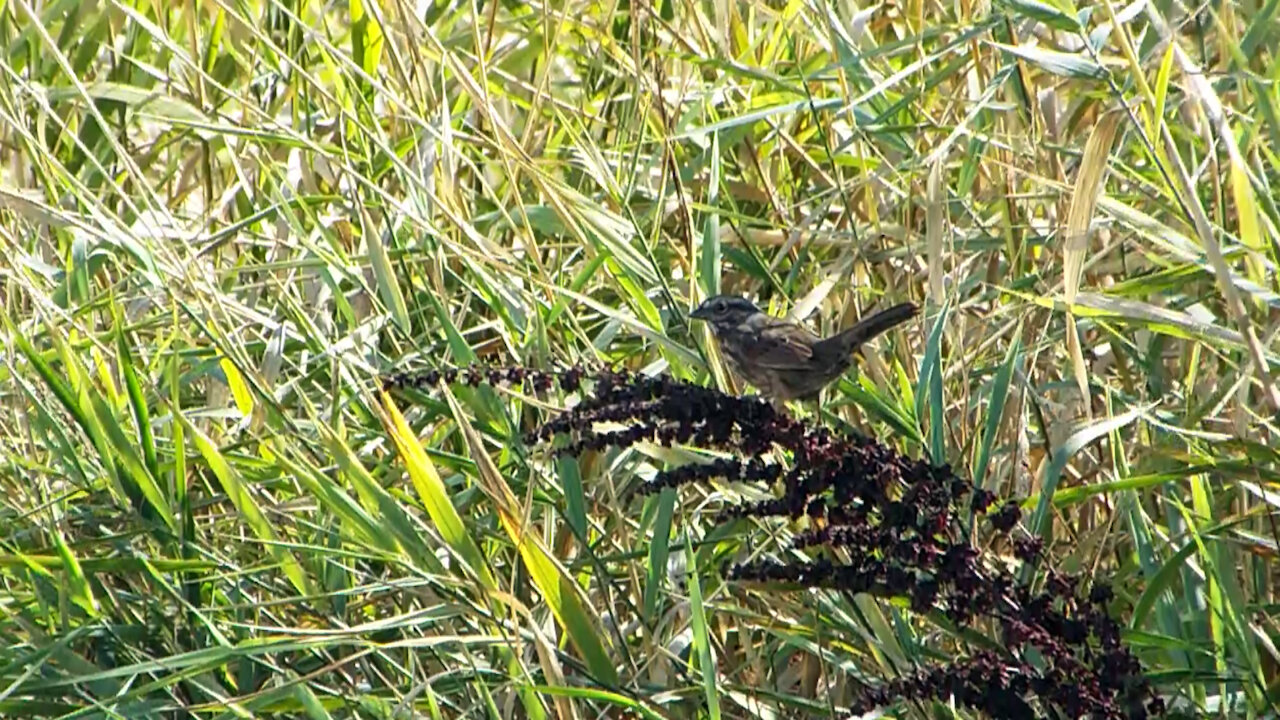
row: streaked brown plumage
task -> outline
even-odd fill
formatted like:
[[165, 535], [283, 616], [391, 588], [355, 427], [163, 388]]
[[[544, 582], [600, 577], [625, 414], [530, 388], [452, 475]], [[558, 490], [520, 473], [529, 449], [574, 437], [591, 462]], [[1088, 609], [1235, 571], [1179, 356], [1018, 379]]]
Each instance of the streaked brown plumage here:
[[852, 355], [866, 342], [915, 316], [919, 309], [911, 303], [899, 304], [863, 319], [850, 328], [828, 338], [822, 338], [798, 324], [765, 314], [747, 299], [737, 296], [719, 295], [706, 300], [689, 317], [710, 323], [727, 365], [733, 373], [776, 402], [813, 399], [827, 385], [841, 376], [852, 365]]

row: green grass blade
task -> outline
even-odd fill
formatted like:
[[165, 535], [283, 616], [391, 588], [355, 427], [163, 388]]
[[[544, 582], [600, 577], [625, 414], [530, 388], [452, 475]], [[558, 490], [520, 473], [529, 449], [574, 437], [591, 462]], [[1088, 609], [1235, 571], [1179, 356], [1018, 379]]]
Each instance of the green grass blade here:
[[921, 361], [919, 378], [921, 383], [927, 383], [927, 392], [916, 391], [916, 413], [917, 419], [924, 414], [922, 404], [927, 400], [929, 405], [930, 430], [929, 435], [929, 452], [933, 462], [939, 464], [946, 462], [945, 436], [946, 422], [943, 408], [942, 361], [942, 339], [951, 304], [949, 297], [938, 309], [926, 342], [925, 353]]
[[982, 438], [972, 474], [973, 481], [977, 487], [986, 487], [986, 470], [990, 460], [992, 450], [1002, 419], [1011, 381], [1016, 368], [1021, 365], [1022, 355], [1021, 326], [1013, 332], [1016, 338], [1007, 351], [1005, 359], [995, 376], [988, 399], [985, 421]]
[[685, 551], [690, 598], [691, 620], [693, 632], [693, 645], [699, 660], [699, 669], [703, 679], [703, 688], [710, 720], [717, 720], [721, 717], [718, 683], [718, 666], [715, 659], [715, 653], [711, 643], [695, 556], [690, 538], [686, 537]]
[[117, 359], [131, 405], [137, 430], [138, 442], [142, 449], [144, 462], [151, 477], [157, 478], [161, 476], [151, 424], [150, 411], [134, 366], [134, 362], [117, 304], [112, 301], [113, 320], [116, 341]]
[[587, 528], [586, 501], [579, 464], [576, 458], [569, 456], [560, 458], [557, 462], [557, 468], [566, 504], [565, 512], [569, 523], [575, 534], [584, 543], [588, 541]]
[[[382, 238], [376, 228], [368, 228], [365, 237], [368, 248], [368, 257], [381, 299], [388, 309], [398, 328], [407, 335], [413, 331], [405, 299], [398, 282]], [[353, 0], [353, 7], [361, 1]]]
[[1061, 475], [1068, 462], [1080, 449], [1120, 428], [1127, 426], [1142, 417], [1149, 408], [1138, 407], [1120, 415], [1090, 423], [1071, 434], [1061, 446], [1055, 449], [1045, 473], [1041, 491], [1036, 507], [1028, 523], [1028, 529], [1031, 534], [1048, 540], [1052, 517], [1051, 507]]
[[414, 565], [420, 569], [435, 572], [442, 571], [439, 560], [420, 537], [410, 517], [400, 502], [375, 481], [343, 439], [326, 429], [323, 433], [332, 454], [336, 458], [346, 477], [351, 481], [367, 511], [375, 513], [380, 520], [372, 530], [383, 538], [382, 542], [392, 541], [399, 544]]
[[149, 507], [157, 511], [167, 527], [175, 533], [179, 527], [166, 495], [160, 487], [158, 480], [151, 472], [130, 442], [112, 410], [97, 393], [86, 387], [87, 398], [93, 408], [98, 425], [109, 441], [115, 456], [124, 467], [127, 477], [132, 480], [131, 490], [140, 494], [146, 501]]
[[67, 545], [65, 539], [60, 531], [54, 530], [52, 535], [58, 555], [62, 562], [62, 576], [65, 580], [65, 589], [72, 601], [91, 617], [96, 617], [100, 616], [98, 603], [90, 584], [79, 561]]
[[898, 435], [919, 444], [924, 442], [916, 416], [913, 416], [909, 407], [904, 407], [878, 388], [869, 377], [859, 374], [856, 384], [845, 380], [840, 380], [839, 387], [853, 402], [879, 420], [885, 423]]
[[720, 133], [711, 133], [711, 143], [708, 152], [711, 158], [710, 171], [707, 188], [708, 192], [706, 203], [708, 209], [704, 218], [699, 265], [699, 284], [706, 298], [720, 293], [721, 257], [719, 224], [719, 214], [715, 211], [721, 179], [720, 144]]
[[308, 595], [313, 592], [312, 583], [308, 574], [293, 552], [281, 544], [271, 522], [266, 517], [258, 503], [249, 491], [238, 471], [228, 462], [209, 437], [179, 413], [175, 415], [184, 426], [185, 433], [190, 435], [207, 466], [218, 480], [233, 505], [255, 535], [264, 542], [267, 553], [278, 563], [288, 579], [300, 594]]
[[653, 533], [649, 548], [646, 581], [642, 602], [644, 619], [649, 622], [653, 621], [663, 582], [667, 575], [667, 565], [669, 554], [669, 544], [676, 497], [676, 492], [674, 488], [667, 487], [662, 490], [654, 501], [656, 505], [656, 512], [653, 524]]

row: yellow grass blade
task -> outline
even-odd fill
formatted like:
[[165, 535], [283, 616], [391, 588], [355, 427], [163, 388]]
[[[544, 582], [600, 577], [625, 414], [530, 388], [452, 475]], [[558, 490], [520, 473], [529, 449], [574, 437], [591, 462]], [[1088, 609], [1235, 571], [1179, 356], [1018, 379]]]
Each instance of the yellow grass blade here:
[[498, 587], [480, 549], [468, 532], [450, 497], [442, 479], [409, 425], [388, 394], [382, 392], [381, 397], [388, 416], [384, 421], [398, 453], [404, 462], [412, 483], [429, 515], [444, 540], [469, 566], [486, 590]]
[[1080, 286], [1084, 262], [1088, 247], [1089, 229], [1097, 203], [1109, 166], [1109, 155], [1122, 115], [1118, 112], [1109, 112], [1101, 118], [1086, 144], [1069, 209], [1063, 260], [1064, 266], [1064, 294], [1067, 305], [1073, 303]]
[[581, 654], [597, 680], [608, 685], [617, 685], [617, 672], [602, 642], [603, 634], [599, 620], [588, 611], [592, 607], [580, 597], [581, 589], [541, 539], [539, 528], [527, 521], [514, 494], [485, 450], [482, 439], [470, 423], [448, 388], [442, 389], [458, 424], [463, 432], [478, 470], [478, 485], [495, 505], [502, 525], [515, 544], [532, 578], [555, 616]]
[[1248, 277], [1256, 283], [1263, 284], [1265, 270], [1258, 256], [1265, 254], [1266, 249], [1259, 223], [1257, 201], [1242, 159], [1233, 155], [1230, 164], [1230, 184], [1237, 215], [1238, 235], [1243, 245], [1253, 251], [1245, 257]]

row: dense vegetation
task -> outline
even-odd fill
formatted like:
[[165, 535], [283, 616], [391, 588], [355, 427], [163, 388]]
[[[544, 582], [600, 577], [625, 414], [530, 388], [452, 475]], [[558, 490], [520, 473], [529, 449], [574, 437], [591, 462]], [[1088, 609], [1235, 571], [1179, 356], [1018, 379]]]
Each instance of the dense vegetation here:
[[[1072, 8], [1066, 0], [857, 5], [843, 0], [704, 2], [132, 3], [0, 2], [0, 285], [5, 360], [0, 365], [0, 717], [844, 717], [876, 707], [900, 717], [1133, 717], [1139, 710], [1195, 717], [1272, 717], [1277, 703], [1277, 331], [1280, 327], [1280, 1], [1250, 0], [1191, 7], [1162, 0]], [[880, 338], [819, 404], [794, 404], [786, 416], [741, 394], [691, 307], [715, 292], [738, 292], [827, 334], [896, 301], [921, 304], [920, 318]]]

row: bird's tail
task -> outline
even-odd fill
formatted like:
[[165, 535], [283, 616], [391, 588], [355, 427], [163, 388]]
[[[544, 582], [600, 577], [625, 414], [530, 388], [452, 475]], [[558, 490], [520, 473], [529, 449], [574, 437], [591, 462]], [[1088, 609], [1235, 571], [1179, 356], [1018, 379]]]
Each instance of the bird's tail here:
[[903, 303], [875, 313], [861, 320], [853, 326], [838, 334], [822, 341], [819, 345], [828, 346], [823, 348], [815, 348], [815, 355], [824, 352], [836, 352], [842, 356], [852, 352], [860, 346], [881, 334], [913, 318], [920, 309], [912, 303]]

